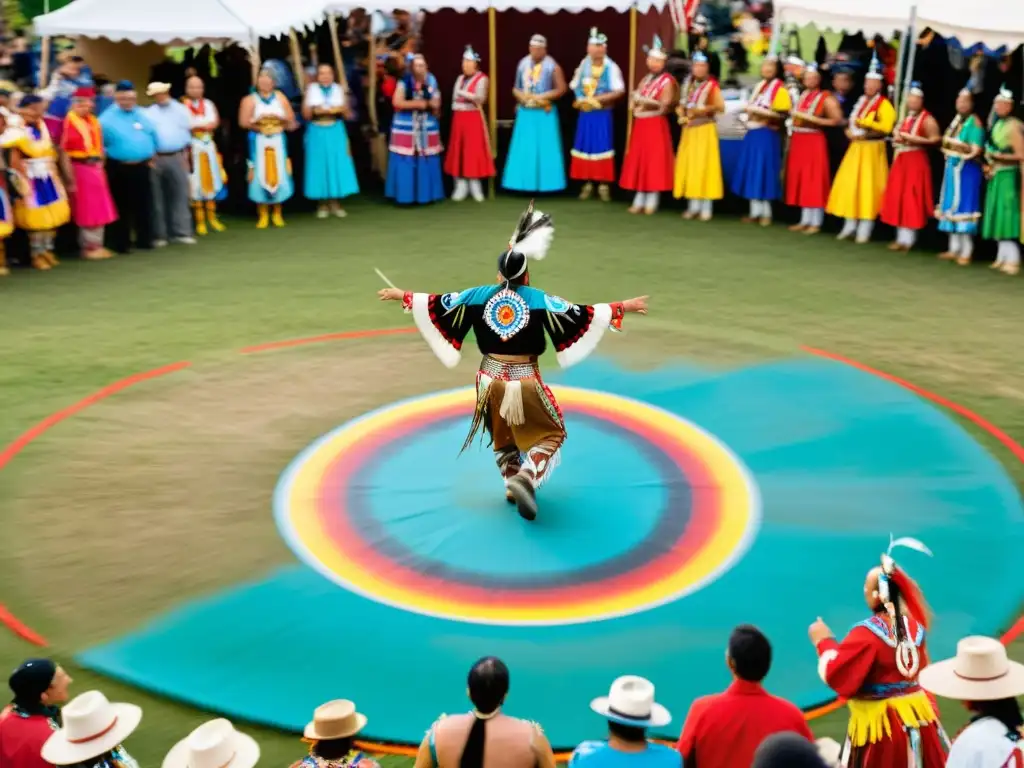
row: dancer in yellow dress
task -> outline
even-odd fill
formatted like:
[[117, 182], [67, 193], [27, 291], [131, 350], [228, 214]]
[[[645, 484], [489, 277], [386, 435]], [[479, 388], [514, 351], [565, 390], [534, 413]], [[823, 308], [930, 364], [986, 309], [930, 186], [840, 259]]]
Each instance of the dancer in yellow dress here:
[[865, 77], [864, 94], [855, 105], [850, 116], [847, 132], [850, 143], [833, 183], [826, 212], [846, 220], [837, 239], [844, 240], [856, 235], [856, 243], [867, 243], [870, 239], [876, 218], [879, 214], [888, 178], [888, 164], [885, 139], [892, 133], [897, 117], [894, 107], [883, 93], [883, 78], [877, 54], [872, 59], [869, 73]]
[[724, 189], [718, 134], [715, 116], [725, 110], [724, 98], [716, 80], [710, 76], [707, 56], [699, 51], [693, 55], [691, 73], [682, 86], [677, 113], [683, 128], [676, 161], [673, 195], [677, 199], [684, 198], [688, 199], [688, 208], [683, 214], [683, 219], [692, 219], [698, 216], [704, 221], [711, 220], [713, 201], [723, 199]]

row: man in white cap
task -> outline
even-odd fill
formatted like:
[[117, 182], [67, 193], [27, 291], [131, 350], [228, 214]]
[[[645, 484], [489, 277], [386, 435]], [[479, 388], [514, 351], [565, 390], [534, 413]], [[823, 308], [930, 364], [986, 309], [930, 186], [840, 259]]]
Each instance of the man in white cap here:
[[184, 739], [175, 744], [164, 758], [161, 768], [254, 768], [259, 761], [260, 749], [256, 741], [251, 737], [237, 731], [228, 719], [215, 719], [202, 724], [194, 730]]
[[655, 701], [655, 686], [643, 677], [629, 675], [617, 678], [612, 684], [608, 696], [596, 698], [591, 703], [591, 710], [607, 719], [609, 733], [606, 741], [585, 741], [578, 746], [570, 758], [570, 768], [620, 768], [629, 762], [639, 768], [682, 768], [681, 754], [670, 748], [647, 739], [649, 729], [662, 728], [671, 722], [671, 714], [665, 707]]
[[556, 103], [567, 90], [564, 72], [558, 63], [547, 54], [547, 39], [539, 34], [531, 37], [528, 57], [522, 58], [517, 66], [513, 93], [517, 102], [515, 122], [502, 179], [502, 187], [511, 191], [542, 193], [560, 192], [566, 188], [566, 180], [559, 119]]
[[111, 703], [100, 691], [89, 691], [71, 700], [62, 710], [63, 725], [51, 735], [42, 747], [41, 756], [48, 763], [55, 766], [69, 766], [89, 763], [94, 768], [139, 768], [138, 764], [124, 748], [122, 742], [135, 731], [141, 721], [142, 711], [138, 706], [125, 703]]
[[152, 173], [154, 246], [165, 246], [169, 239], [181, 244], [194, 244], [192, 215], [190, 210], [191, 170], [187, 152], [192, 140], [191, 117], [187, 107], [170, 97], [170, 84], [155, 82], [149, 84], [146, 95], [155, 101], [145, 111], [156, 132], [157, 150]]
[[585, 182], [579, 198], [584, 201], [592, 196], [595, 183], [599, 184], [598, 190], [601, 201], [610, 202], [609, 184], [615, 180], [615, 156], [613, 114], [614, 105], [625, 95], [625, 85], [621, 70], [615, 62], [607, 56], [607, 37], [595, 27], [590, 30], [586, 56], [576, 69], [570, 85], [575, 97], [574, 106], [579, 112], [576, 134], [571, 152], [570, 178]]
[[928, 665], [920, 672], [919, 681], [922, 688], [937, 696], [964, 702], [972, 716], [970, 724], [954, 739], [947, 758], [946, 768], [1018, 768], [1024, 765], [1024, 719], [1017, 697], [1024, 696], [1024, 665], [1009, 660], [1005, 647], [998, 640], [973, 635], [958, 642], [956, 657]]

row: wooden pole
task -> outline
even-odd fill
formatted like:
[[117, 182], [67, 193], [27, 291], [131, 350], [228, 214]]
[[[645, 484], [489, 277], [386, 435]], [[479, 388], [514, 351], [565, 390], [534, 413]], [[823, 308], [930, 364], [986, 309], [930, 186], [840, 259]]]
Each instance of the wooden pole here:
[[371, 28], [369, 39], [368, 61], [369, 73], [369, 91], [367, 99], [367, 108], [370, 119], [370, 123], [373, 130], [371, 142], [373, 165], [383, 179], [386, 174], [386, 168], [382, 163], [380, 144], [379, 127], [376, 102], [377, 84], [376, 37]]
[[337, 21], [336, 17], [333, 13], [329, 13], [327, 17], [338, 80], [341, 86], [346, 93], [350, 93], [349, 85], [344, 67], [341, 45], [338, 36]]
[[630, 43], [629, 66], [629, 89], [627, 92], [627, 138], [626, 145], [628, 146], [631, 135], [633, 120], [633, 112], [631, 104], [631, 90], [636, 87], [636, 65], [638, 22], [636, 5], [635, 4], [630, 7]]
[[41, 40], [40, 60], [39, 88], [42, 89], [48, 86], [50, 59], [51, 41], [50, 37], [46, 36]]
[[[493, 158], [497, 160], [497, 91], [498, 87], [497, 76], [497, 60], [496, 11], [495, 7], [488, 7], [489, 56], [489, 74], [490, 86], [488, 94], [489, 106], [489, 120], [490, 148]], [[496, 196], [495, 177], [489, 179], [489, 198], [493, 200]]]
[[299, 89], [304, 93], [306, 85], [302, 62], [301, 52], [297, 34], [293, 28], [289, 32], [290, 47], [293, 70], [296, 78], [296, 83]]

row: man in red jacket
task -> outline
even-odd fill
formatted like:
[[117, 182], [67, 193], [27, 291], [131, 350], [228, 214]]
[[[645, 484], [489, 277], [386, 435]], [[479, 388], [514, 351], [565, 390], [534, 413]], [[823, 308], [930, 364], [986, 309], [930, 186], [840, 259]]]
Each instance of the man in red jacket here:
[[693, 703], [685, 721], [677, 747], [682, 756], [684, 768], [734, 768], [751, 765], [756, 749], [766, 737], [779, 732], [794, 732], [810, 741], [814, 738], [801, 711], [793, 704], [767, 692], [761, 684], [770, 669], [772, 652], [768, 639], [753, 625], [740, 625], [733, 630], [729, 640], [727, 662], [735, 680], [724, 692], [699, 698]]
[[73, 679], [62, 669], [49, 659], [31, 659], [18, 666], [9, 679], [9, 685], [14, 695], [12, 703], [0, 712], [0, 765], [4, 768], [51, 768], [41, 757], [42, 746], [56, 729], [60, 728], [60, 712], [58, 706], [68, 700], [68, 688]]

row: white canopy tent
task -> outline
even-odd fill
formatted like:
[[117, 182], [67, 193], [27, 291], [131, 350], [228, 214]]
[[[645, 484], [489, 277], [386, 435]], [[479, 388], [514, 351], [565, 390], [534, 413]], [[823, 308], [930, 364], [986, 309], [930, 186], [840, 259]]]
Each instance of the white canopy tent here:
[[1018, 0], [908, 0], [861, 0], [843, 5], [833, 0], [775, 0], [775, 23], [778, 29], [785, 25], [812, 25], [821, 30], [852, 33], [861, 32], [869, 36], [877, 34], [891, 36], [894, 31], [906, 29], [916, 6], [916, 29], [930, 28], [944, 37], [955, 38], [965, 47], [980, 43], [994, 49], [1004, 46], [1013, 48], [1024, 42], [1024, 4]]
[[76, 0], [64, 8], [35, 18], [33, 22], [36, 33], [42, 37], [82, 37], [126, 41], [139, 45], [149, 42], [170, 45], [193, 43], [236, 43], [252, 47], [262, 37], [276, 37], [286, 34], [292, 29], [301, 29], [315, 25], [324, 19], [324, 0]]
[[[669, 0], [638, 0], [634, 2], [627, 0], [551, 0], [486, 0], [421, 0], [415, 9], [428, 12], [446, 9], [460, 12], [473, 11], [487, 12], [490, 8], [498, 11], [515, 10], [523, 12], [540, 11], [553, 14], [562, 11], [575, 13], [609, 9], [624, 13], [634, 9], [641, 14], [654, 10], [663, 11]], [[326, 0], [326, 10], [343, 15], [358, 7], [369, 12], [389, 13], [398, 9], [410, 9], [410, 4], [395, 0]]]

